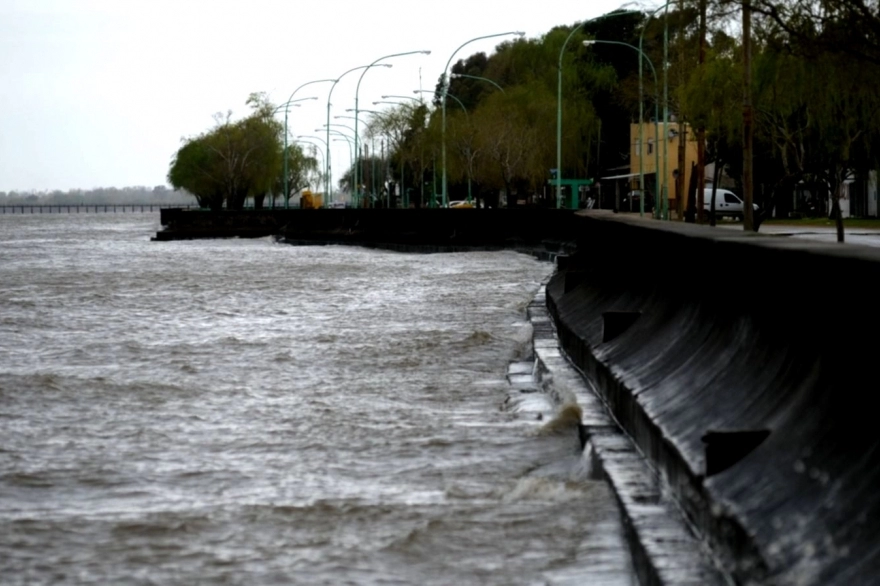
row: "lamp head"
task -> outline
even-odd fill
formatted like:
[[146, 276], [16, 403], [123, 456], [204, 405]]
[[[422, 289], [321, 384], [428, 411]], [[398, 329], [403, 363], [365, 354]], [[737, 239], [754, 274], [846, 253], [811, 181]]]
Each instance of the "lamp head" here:
[[428, 55], [432, 54], [430, 50], [424, 50], [420, 52], [423, 54]]
[[519, 37], [524, 37], [526, 33], [523, 31], [517, 31], [513, 33]]
[[596, 41], [594, 40], [585, 40], [582, 42], [583, 46], [590, 46], [594, 45]]

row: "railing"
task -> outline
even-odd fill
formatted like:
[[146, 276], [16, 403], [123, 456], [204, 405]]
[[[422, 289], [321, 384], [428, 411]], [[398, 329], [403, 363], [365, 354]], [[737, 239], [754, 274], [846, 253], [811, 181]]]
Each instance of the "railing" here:
[[151, 212], [170, 207], [188, 209], [199, 209], [198, 204], [15, 204], [13, 205], [0, 205], [0, 214], [29, 214], [56, 213], [112, 213]]

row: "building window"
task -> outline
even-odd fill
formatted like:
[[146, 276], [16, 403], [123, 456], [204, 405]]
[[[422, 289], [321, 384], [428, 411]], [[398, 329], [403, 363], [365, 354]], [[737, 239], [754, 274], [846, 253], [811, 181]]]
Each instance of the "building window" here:
[[649, 155], [653, 153], [653, 139], [649, 139], [648, 141], [647, 148], [647, 154]]
[[638, 138], [635, 142], [635, 152], [636, 156], [641, 156], [641, 143], [639, 139]]

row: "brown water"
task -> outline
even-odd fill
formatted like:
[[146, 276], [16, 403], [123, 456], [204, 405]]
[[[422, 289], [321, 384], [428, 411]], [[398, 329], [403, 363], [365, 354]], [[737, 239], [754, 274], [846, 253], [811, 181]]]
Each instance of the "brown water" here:
[[[539, 436], [535, 417], [503, 411], [508, 363], [528, 356], [531, 330], [523, 311], [552, 266], [511, 252], [413, 255], [343, 247], [292, 247], [266, 239], [154, 243], [159, 214], [4, 216], [0, 224], [0, 584], [631, 584], [616, 506], [605, 484], [564, 472], [580, 460], [576, 435]], [[555, 474], [533, 474], [550, 465]]]

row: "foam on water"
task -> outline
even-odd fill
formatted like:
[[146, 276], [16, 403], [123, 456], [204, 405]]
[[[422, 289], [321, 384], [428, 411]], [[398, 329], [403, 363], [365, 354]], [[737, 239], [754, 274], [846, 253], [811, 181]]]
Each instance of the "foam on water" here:
[[509, 389], [505, 375], [509, 362], [528, 357], [530, 332], [522, 310], [552, 267], [514, 252], [414, 255], [334, 246], [305, 248], [278, 245], [270, 239], [153, 243], [158, 214], [53, 215], [0, 217], [0, 294], [5, 301], [0, 324], [0, 542], [0, 575], [4, 584], [64, 583], [87, 584], [453, 583], [505, 584], [566, 583], [591, 563], [588, 551], [580, 547], [598, 530], [607, 535], [615, 504], [603, 485], [578, 474], [577, 430], [569, 425], [548, 434], [525, 408], [520, 413], [500, 408]]

